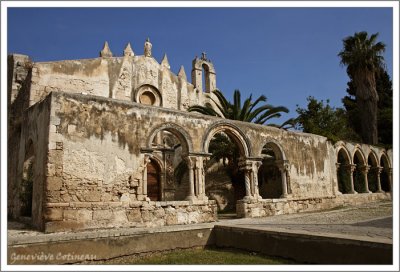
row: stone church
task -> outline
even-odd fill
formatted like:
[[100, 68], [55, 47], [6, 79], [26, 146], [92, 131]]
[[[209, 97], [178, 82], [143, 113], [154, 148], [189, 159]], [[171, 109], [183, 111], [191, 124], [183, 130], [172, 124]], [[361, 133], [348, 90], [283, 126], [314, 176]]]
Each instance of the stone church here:
[[[176, 75], [171, 69], [166, 54], [160, 63], [152, 56], [152, 44], [148, 38], [144, 44], [144, 55], [136, 55], [129, 43], [121, 56], [114, 56], [106, 42], [98, 58], [44, 62], [32, 62], [27, 55], [13, 54], [8, 56], [8, 218], [29, 223], [36, 229], [46, 232], [123, 227], [149, 227], [218, 221], [218, 211], [233, 211], [239, 217], [259, 217], [318, 210], [391, 198], [392, 178], [392, 150], [357, 143], [343, 142], [332, 143], [322, 136], [285, 130], [263, 125], [230, 120], [188, 112], [188, 106], [209, 104], [216, 86], [216, 70], [205, 54], [193, 59], [190, 83], [183, 66]], [[215, 135], [225, 135], [237, 146], [240, 156], [237, 170], [243, 177], [233, 185], [224, 161], [213, 158], [210, 149]]]

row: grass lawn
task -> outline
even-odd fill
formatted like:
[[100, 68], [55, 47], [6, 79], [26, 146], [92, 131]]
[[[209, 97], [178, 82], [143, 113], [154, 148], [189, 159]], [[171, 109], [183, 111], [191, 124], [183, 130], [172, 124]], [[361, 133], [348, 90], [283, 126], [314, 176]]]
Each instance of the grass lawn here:
[[212, 248], [210, 249], [189, 249], [177, 250], [166, 252], [160, 252], [143, 255], [134, 255], [115, 258], [110, 260], [91, 262], [89, 264], [138, 264], [142, 265], [149, 264], [162, 264], [166, 265], [170, 264], [195, 265], [215, 265], [222, 264], [226, 265], [233, 264], [254, 265], [269, 264], [295, 264], [293, 261], [280, 258], [270, 257], [255, 253], [230, 249], [218, 249]]

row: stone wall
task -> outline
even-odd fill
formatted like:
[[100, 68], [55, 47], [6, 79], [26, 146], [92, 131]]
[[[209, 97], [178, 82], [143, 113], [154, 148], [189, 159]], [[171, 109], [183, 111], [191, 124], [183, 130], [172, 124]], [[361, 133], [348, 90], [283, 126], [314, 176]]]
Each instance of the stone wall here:
[[89, 229], [129, 227], [153, 227], [202, 223], [213, 222], [217, 220], [217, 210], [215, 202], [211, 201], [201, 204], [194, 204], [188, 201], [177, 201], [151, 202], [136, 201], [128, 204], [121, 202], [81, 202], [59, 203], [47, 203], [45, 208], [46, 232], [54, 232]]
[[90, 59], [57, 61], [53, 62], [37, 62], [33, 63], [32, 74], [32, 82], [30, 104], [31, 105], [41, 100], [53, 91], [60, 91], [72, 93], [80, 93], [118, 99], [124, 101], [131, 101], [140, 102], [139, 92], [143, 86], [148, 86], [154, 90], [154, 94], [159, 97], [161, 101], [159, 106], [169, 108], [186, 110], [189, 106], [204, 103], [205, 99], [202, 91], [196, 90], [192, 84], [187, 81], [186, 77], [182, 76], [176, 75], [167, 67], [158, 63], [153, 57], [137, 56], [127, 56], [123, 57], [101, 58]]
[[246, 217], [253, 218], [295, 213], [316, 211], [329, 209], [349, 205], [349, 206], [383, 200], [390, 200], [392, 196], [388, 193], [376, 193], [372, 194], [348, 194], [338, 195], [334, 197], [323, 197], [291, 199], [265, 199], [255, 202], [247, 202], [242, 200], [237, 203], [237, 213], [238, 217]]
[[[239, 136], [244, 142], [245, 156], [252, 157], [261, 156], [261, 148], [265, 143], [270, 142], [278, 143], [282, 150], [284, 158], [290, 162], [289, 174], [291, 182], [291, 190], [294, 197], [301, 196], [331, 196], [335, 194], [334, 188], [336, 177], [336, 161], [334, 148], [324, 137], [309, 134], [286, 131], [270, 127], [228, 120], [196, 114], [159, 108], [132, 103], [125, 103], [120, 101], [85, 95], [59, 94], [54, 93], [53, 98], [55, 112], [51, 126], [50, 145], [55, 146], [59, 143], [67, 148], [63, 152], [67, 172], [74, 174], [82, 173], [82, 179], [104, 185], [113, 179], [106, 175], [113, 175], [111, 170], [118, 168], [119, 158], [123, 160], [121, 173], [133, 172], [137, 171], [144, 157], [140, 150], [149, 146], [148, 142], [154, 132], [164, 127], [181, 137], [182, 145], [186, 145], [189, 152], [207, 153], [205, 146], [209, 141], [208, 136], [220, 127], [243, 134]], [[72, 163], [75, 163], [81, 167], [71, 167]], [[69, 181], [71, 176], [65, 176]], [[95, 168], [89, 169], [90, 164]], [[79, 168], [85, 169], [80, 172]], [[66, 165], [67, 160], [70, 166]]]
[[32, 192], [32, 225], [36, 228], [43, 230], [44, 226], [42, 211], [44, 203], [46, 202], [46, 191], [43, 189], [47, 179], [49, 171], [47, 161], [48, 163], [49, 124], [51, 119], [50, 114], [51, 97], [47, 97], [46, 99], [24, 112], [20, 134], [15, 136], [19, 141], [19, 150], [13, 155], [18, 159], [9, 161], [9, 187], [8, 196], [9, 202], [8, 208], [9, 216], [13, 218], [18, 218], [20, 214], [21, 201], [20, 197], [21, 191], [21, 185], [24, 169], [24, 163], [27, 158], [28, 147], [31, 149], [34, 160], [32, 172], [33, 185]]

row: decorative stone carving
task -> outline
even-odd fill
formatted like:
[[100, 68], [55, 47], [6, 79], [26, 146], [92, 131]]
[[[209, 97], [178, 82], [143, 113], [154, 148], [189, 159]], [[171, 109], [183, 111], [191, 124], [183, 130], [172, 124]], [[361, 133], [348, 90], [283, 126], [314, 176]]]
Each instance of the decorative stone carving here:
[[187, 81], [187, 78], [183, 64], [180, 68], [179, 72], [178, 73], [178, 77], [183, 79], [183, 80]]
[[161, 66], [165, 67], [169, 69], [170, 69], [170, 65], [167, 57], [167, 53], [166, 55], [165, 53], [161, 63]]
[[151, 57], [152, 55], [151, 48], [152, 50], [152, 43], [151, 45], [150, 40], [151, 39], [147, 38], [145, 43], [144, 46], [144, 56], [147, 57]]
[[130, 43], [128, 43], [125, 48], [123, 54], [124, 52], [124, 56], [134, 56], [134, 53], [131, 47]]
[[100, 57], [107, 58], [112, 57], [113, 55], [110, 49], [107, 41], [105, 41], [103, 48], [100, 52]]

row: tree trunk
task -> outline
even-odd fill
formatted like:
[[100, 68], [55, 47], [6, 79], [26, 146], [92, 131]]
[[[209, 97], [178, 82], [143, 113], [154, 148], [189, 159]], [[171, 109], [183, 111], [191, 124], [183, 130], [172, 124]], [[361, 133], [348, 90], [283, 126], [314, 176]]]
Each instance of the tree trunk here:
[[376, 89], [375, 77], [373, 72], [365, 71], [361, 71], [356, 73], [355, 80], [357, 93], [356, 96], [356, 100], [360, 115], [361, 127], [361, 137], [364, 143], [374, 145], [378, 143], [377, 117], [378, 107], [378, 102], [379, 98]]

